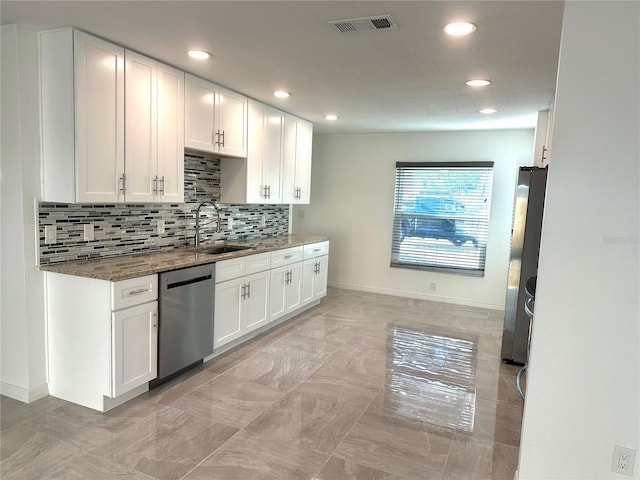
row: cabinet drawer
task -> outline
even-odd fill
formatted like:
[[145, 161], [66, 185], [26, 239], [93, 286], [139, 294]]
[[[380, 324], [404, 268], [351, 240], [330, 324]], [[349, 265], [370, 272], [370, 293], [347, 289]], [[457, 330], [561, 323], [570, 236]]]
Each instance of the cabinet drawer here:
[[245, 257], [231, 259], [220, 261], [216, 263], [215, 278], [216, 283], [236, 278], [245, 275]]
[[157, 275], [150, 275], [111, 283], [112, 289], [112, 310], [119, 310], [124, 308], [149, 302], [157, 299]]
[[264, 253], [262, 254], [251, 255], [244, 258], [246, 262], [245, 270], [247, 275], [260, 272], [271, 269], [271, 253]]
[[329, 241], [325, 241], [306, 245], [304, 245], [304, 260], [320, 256], [328, 255], [329, 251]]
[[276, 268], [280, 266], [286, 265], [298, 262], [302, 260], [303, 252], [303, 246], [299, 246], [285, 249], [277, 251], [271, 253], [271, 268]]

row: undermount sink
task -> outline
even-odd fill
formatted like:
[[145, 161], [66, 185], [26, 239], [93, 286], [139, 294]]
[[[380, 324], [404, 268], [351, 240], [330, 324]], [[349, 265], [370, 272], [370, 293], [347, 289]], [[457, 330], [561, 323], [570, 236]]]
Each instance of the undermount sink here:
[[216, 246], [202, 249], [197, 251], [198, 254], [205, 254], [212, 255], [228, 253], [238, 251], [250, 249], [251, 247], [242, 246], [220, 245], [221, 246]]

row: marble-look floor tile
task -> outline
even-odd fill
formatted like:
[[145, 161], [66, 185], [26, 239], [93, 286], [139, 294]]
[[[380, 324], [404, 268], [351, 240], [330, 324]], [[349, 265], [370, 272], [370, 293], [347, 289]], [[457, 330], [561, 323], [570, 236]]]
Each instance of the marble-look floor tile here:
[[454, 440], [449, 454], [444, 477], [445, 480], [491, 480], [493, 461], [493, 442], [487, 442], [478, 441], [470, 442], [460, 442]]
[[133, 469], [116, 464], [96, 455], [87, 452], [86, 454], [73, 457], [69, 461], [57, 465], [50, 469], [50, 478], [58, 480], [112, 480], [116, 479], [121, 480], [156, 480], [155, 478], [137, 471]]
[[0, 476], [3, 480], [24, 479], [52, 479], [51, 472], [71, 459], [85, 453], [81, 450], [67, 443], [54, 439], [47, 435], [22, 425], [17, 425], [3, 431], [0, 452]]
[[242, 381], [222, 375], [189, 394], [174, 402], [171, 406], [185, 412], [207, 418], [214, 421], [237, 427], [242, 428], [264, 411], [271, 407], [282, 394], [276, 388], [249, 381]]
[[331, 457], [327, 462], [319, 473], [314, 478], [314, 480], [410, 480], [405, 478], [366, 466], [360, 465], [351, 461], [335, 457]]
[[111, 441], [115, 436], [151, 415], [161, 407], [151, 402], [136, 398], [104, 414], [87, 408], [72, 404], [66, 404], [23, 424], [51, 437], [65, 442], [87, 451]]
[[417, 424], [367, 412], [363, 414], [334, 451], [334, 456], [367, 466], [409, 478], [439, 478], [444, 472], [453, 434], [435, 433]]
[[484, 400], [496, 401], [500, 401], [512, 404], [521, 404], [522, 400], [516, 388], [516, 381], [517, 373], [520, 368], [519, 366], [502, 364], [500, 367], [498, 374], [484, 371], [477, 371], [476, 376], [476, 389], [477, 397]]
[[339, 401], [317, 397], [307, 393], [294, 390], [282, 398], [270, 409], [260, 415], [246, 427], [247, 431], [258, 434], [271, 439], [298, 444], [316, 451], [329, 454], [346, 434], [361, 414], [361, 410], [352, 408]]
[[135, 469], [138, 471], [162, 480], [177, 480], [183, 476], [235, 434], [239, 429], [189, 414], [170, 407], [164, 407], [143, 421], [116, 436], [108, 443], [96, 448], [91, 452], [118, 464]]
[[322, 364], [322, 359], [314, 359], [312, 355], [305, 353], [303, 349], [288, 348], [281, 346], [270, 351], [261, 350], [251, 357], [235, 366], [223, 374], [238, 381], [249, 381], [274, 388], [284, 393], [308, 378]]
[[5, 429], [43, 414], [68, 403], [63, 400], [54, 397], [48, 396], [28, 404], [19, 401], [5, 396], [0, 396], [0, 419], [1, 431]]
[[219, 375], [207, 369], [202, 365], [189, 370], [158, 386], [141, 395], [140, 397], [161, 405], [168, 405], [217, 377]]
[[186, 480], [311, 480], [326, 460], [328, 455], [313, 451], [304, 447], [297, 443], [282, 442], [271, 438], [266, 438], [243, 430], [186, 476]]
[[513, 446], [494, 443], [492, 462], [492, 480], [512, 480], [518, 465], [519, 452], [519, 448]]
[[480, 399], [476, 399], [474, 421], [472, 429], [458, 429], [459, 440], [482, 440], [500, 443], [513, 446], [519, 446], [521, 431], [521, 422], [523, 410], [523, 406], [520, 401], [514, 404], [503, 402], [487, 401]]
[[321, 367], [307, 380], [296, 387], [292, 392], [302, 393], [310, 396], [329, 401], [342, 403], [354, 409], [364, 410], [369, 404], [376, 394], [379, 389], [378, 385], [370, 382], [366, 379], [362, 381], [355, 376], [346, 374], [340, 374], [336, 369], [332, 369], [325, 367]]

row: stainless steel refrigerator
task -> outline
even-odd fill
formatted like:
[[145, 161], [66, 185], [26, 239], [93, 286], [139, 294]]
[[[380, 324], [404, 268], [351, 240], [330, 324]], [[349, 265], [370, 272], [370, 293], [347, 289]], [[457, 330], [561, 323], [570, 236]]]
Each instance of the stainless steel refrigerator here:
[[508, 279], [501, 356], [505, 361], [521, 364], [527, 363], [529, 336], [530, 320], [524, 309], [526, 298], [525, 285], [528, 279], [537, 275], [538, 262], [545, 194], [547, 174], [547, 168], [529, 167], [520, 167], [513, 215], [511, 250]]

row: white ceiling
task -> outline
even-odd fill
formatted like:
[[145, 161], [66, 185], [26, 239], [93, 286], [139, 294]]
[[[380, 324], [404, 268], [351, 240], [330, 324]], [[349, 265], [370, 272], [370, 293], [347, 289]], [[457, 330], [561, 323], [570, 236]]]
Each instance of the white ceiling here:
[[[313, 121], [316, 133], [393, 132], [534, 127], [536, 111], [549, 108], [555, 86], [563, 5], [560, 1], [135, 1], [1, 1], [0, 12], [1, 23], [18, 23], [43, 27], [75, 26]], [[327, 21], [391, 13], [400, 28], [396, 30], [340, 34]], [[465, 19], [478, 25], [477, 32], [466, 38], [450, 38], [441, 31], [444, 23]], [[196, 48], [213, 52], [214, 58], [201, 63], [188, 58], [185, 51]], [[471, 78], [488, 78], [494, 83], [483, 89], [467, 87], [464, 82]], [[293, 93], [288, 100], [275, 99], [272, 93], [279, 88]], [[499, 110], [495, 115], [481, 115], [476, 111], [490, 106]], [[323, 118], [326, 113], [338, 113], [339, 121], [330, 123]]]

